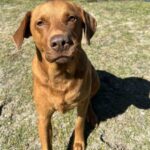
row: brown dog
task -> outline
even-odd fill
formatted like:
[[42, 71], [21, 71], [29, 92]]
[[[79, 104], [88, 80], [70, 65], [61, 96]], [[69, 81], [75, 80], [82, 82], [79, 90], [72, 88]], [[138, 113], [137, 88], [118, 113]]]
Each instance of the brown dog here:
[[88, 121], [93, 125], [96, 123], [96, 117], [93, 111], [90, 103], [90, 99], [95, 95], [99, 87], [99, 80], [96, 72], [86, 55], [81, 46], [82, 32], [84, 32], [88, 43], [90, 43], [90, 40], [94, 33], [96, 29], [96, 23], [95, 19], [82, 9], [78, 6], [69, 2], [58, 0], [54, 0], [52, 1], [46, 2], [38, 6], [31, 12], [27, 12], [17, 31], [15, 33], [13, 37], [17, 47], [20, 48], [23, 42], [24, 38], [27, 38], [32, 35], [34, 41], [36, 46], [36, 54], [33, 60], [32, 65], [34, 84], [34, 89], [33, 93], [39, 120], [38, 125], [39, 130], [39, 134], [43, 150], [52, 150], [52, 145], [51, 143], [52, 139], [52, 135], [51, 118], [53, 113], [57, 110], [63, 113], [77, 106], [77, 118], [75, 128], [75, 135], [73, 149], [76, 150], [85, 150], [84, 137], [83, 133], [84, 131], [84, 123], [87, 116]]

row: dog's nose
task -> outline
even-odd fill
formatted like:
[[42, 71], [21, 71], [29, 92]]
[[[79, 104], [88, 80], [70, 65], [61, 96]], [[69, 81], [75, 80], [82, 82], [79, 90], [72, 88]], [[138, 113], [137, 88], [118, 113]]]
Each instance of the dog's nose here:
[[52, 37], [50, 41], [50, 45], [53, 50], [59, 51], [68, 50], [71, 44], [73, 43], [69, 37], [70, 36], [62, 35], [56, 35]]

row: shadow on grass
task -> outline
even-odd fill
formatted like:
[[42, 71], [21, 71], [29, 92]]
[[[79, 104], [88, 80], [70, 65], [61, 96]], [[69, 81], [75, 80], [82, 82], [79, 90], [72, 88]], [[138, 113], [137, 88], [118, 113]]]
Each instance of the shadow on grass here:
[[[95, 112], [98, 118], [99, 123], [106, 120], [110, 118], [116, 117], [116, 116], [125, 112], [130, 105], [133, 105], [140, 109], [149, 109], [150, 107], [150, 96], [149, 98], [150, 90], [150, 82], [144, 79], [136, 77], [130, 77], [122, 79], [117, 77], [116, 76], [105, 71], [101, 71], [97, 70], [98, 74], [100, 78], [101, 84], [101, 86], [96, 96], [93, 98], [92, 103]], [[86, 143], [88, 137], [92, 131], [93, 130], [88, 123], [86, 123], [85, 130], [85, 141]], [[73, 142], [74, 133], [72, 133], [67, 149], [67, 150], [71, 150], [71, 149]]]

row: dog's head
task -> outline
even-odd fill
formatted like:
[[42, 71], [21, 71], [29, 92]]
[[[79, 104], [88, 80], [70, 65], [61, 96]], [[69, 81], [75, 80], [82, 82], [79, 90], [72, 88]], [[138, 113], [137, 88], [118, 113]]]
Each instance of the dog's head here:
[[15, 33], [13, 37], [14, 40], [16, 44], [17, 48], [20, 48], [23, 42], [24, 38], [28, 38], [28, 37], [32, 36], [38, 50], [42, 58], [44, 57], [48, 61], [51, 63], [53, 62], [60, 63], [66, 63], [71, 60], [76, 56], [78, 52], [81, 48], [82, 33], [84, 33], [88, 44], [89, 44], [91, 38], [95, 32], [96, 28], [96, 20], [90, 15], [85, 11], [78, 6], [69, 2], [61, 0], [53, 0], [40, 5], [36, 7], [33, 11], [29, 12], [27, 12], [21, 24]]

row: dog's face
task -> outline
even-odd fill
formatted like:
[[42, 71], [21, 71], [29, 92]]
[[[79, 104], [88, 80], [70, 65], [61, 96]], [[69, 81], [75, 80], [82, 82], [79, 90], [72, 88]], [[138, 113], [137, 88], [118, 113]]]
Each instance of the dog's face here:
[[53, 0], [40, 5], [35, 8], [32, 12], [28, 12], [22, 22], [20, 26], [14, 35], [14, 40], [18, 48], [19, 47], [20, 47], [23, 41], [24, 37], [28, 38], [31, 34], [32, 35], [33, 39], [40, 54], [42, 58], [46, 59], [48, 62], [53, 63], [53, 62], [60, 63], [65, 63], [69, 62], [75, 58], [78, 54], [81, 48], [82, 31], [83, 33], [84, 31], [88, 44], [90, 41], [90, 39], [93, 35], [96, 29], [96, 23], [95, 19], [82, 9], [74, 4], [62, 0]]
[[46, 60], [50, 62], [65, 63], [71, 60], [75, 55], [75, 54], [79, 48], [76, 48], [80, 46], [82, 35], [82, 20], [79, 11], [79, 9], [73, 5], [69, 4], [70, 3], [65, 3], [61, 1], [55, 1], [53, 2], [46, 3], [43, 5], [41, 5], [34, 9], [32, 13], [31, 24], [30, 26], [32, 35], [37, 47], [40, 51], [44, 53]]

